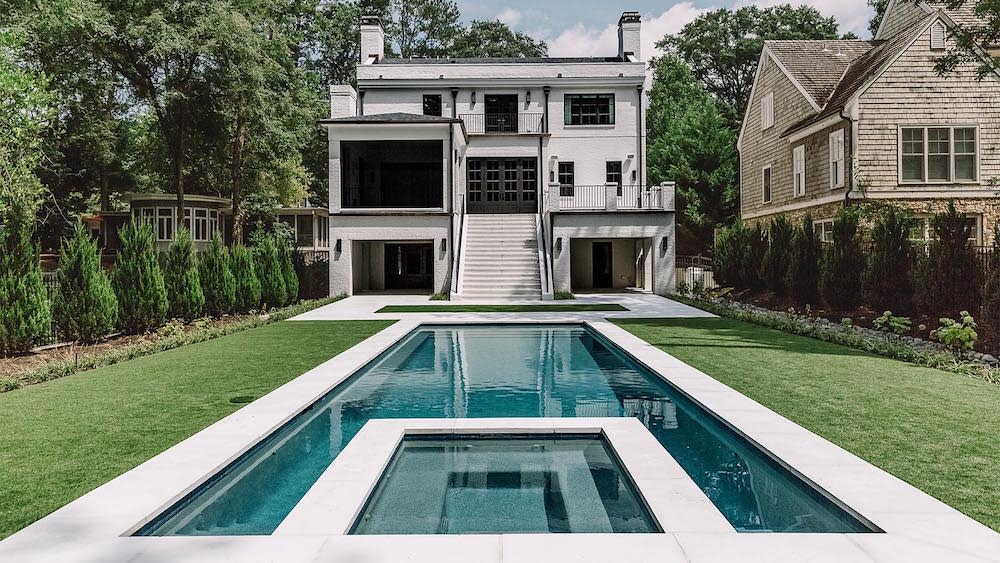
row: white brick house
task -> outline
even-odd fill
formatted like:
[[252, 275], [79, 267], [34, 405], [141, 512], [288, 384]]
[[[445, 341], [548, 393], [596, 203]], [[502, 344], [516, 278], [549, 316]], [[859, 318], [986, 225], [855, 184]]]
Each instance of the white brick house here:
[[385, 59], [384, 36], [378, 17], [361, 18], [361, 61], [357, 68], [357, 92], [350, 86], [331, 86], [331, 118], [320, 121], [328, 130], [330, 149], [330, 279], [332, 294], [400, 290], [448, 294], [459, 299], [492, 297], [551, 298], [554, 292], [629, 288], [665, 294], [674, 287], [674, 237], [673, 186], [647, 186], [645, 167], [645, 128], [642, 99], [645, 68], [639, 49], [640, 18], [636, 13], [624, 13], [619, 22], [619, 52], [611, 57], [471, 59]]

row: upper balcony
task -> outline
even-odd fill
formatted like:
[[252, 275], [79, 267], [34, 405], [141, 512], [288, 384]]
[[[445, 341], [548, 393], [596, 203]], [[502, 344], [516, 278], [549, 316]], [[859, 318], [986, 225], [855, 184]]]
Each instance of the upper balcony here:
[[674, 183], [665, 183], [657, 186], [604, 184], [596, 185], [566, 185], [552, 184], [549, 188], [549, 211], [605, 212], [610, 211], [674, 211]]
[[544, 113], [505, 112], [497, 113], [463, 114], [459, 116], [465, 124], [466, 132], [471, 135], [506, 135], [523, 134], [527, 135], [544, 133]]

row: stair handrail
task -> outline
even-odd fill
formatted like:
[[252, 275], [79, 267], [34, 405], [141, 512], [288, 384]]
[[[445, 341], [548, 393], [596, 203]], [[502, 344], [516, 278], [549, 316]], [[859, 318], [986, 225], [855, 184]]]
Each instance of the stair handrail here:
[[545, 241], [544, 217], [542, 213], [536, 214], [536, 238], [538, 253], [540, 279], [541, 283], [541, 296], [542, 300], [553, 300], [553, 289], [551, 281], [552, 272], [550, 268], [550, 262]]
[[459, 232], [458, 243], [453, 254], [453, 263], [452, 270], [455, 274], [452, 277], [452, 294], [456, 295], [460, 295], [464, 279], [464, 270], [461, 266], [461, 255], [466, 241], [467, 233], [467, 222], [465, 218], [466, 213], [465, 194], [458, 194], [459, 198], [459, 210], [458, 214], [459, 226]]

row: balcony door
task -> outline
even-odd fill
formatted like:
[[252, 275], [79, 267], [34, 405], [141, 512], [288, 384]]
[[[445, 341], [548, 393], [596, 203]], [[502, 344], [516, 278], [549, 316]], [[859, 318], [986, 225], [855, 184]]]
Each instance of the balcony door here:
[[518, 99], [517, 95], [485, 95], [485, 132], [490, 133], [518, 133]]
[[524, 158], [470, 158], [467, 162], [467, 212], [472, 213], [538, 213], [538, 195], [537, 160]]

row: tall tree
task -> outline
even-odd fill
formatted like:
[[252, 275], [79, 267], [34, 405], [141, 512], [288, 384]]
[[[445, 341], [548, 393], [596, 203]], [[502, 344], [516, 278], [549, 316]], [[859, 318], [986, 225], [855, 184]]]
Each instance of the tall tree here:
[[969, 6], [976, 19], [962, 21], [961, 27], [949, 30], [949, 48], [946, 54], [936, 61], [936, 70], [942, 75], [950, 73], [965, 65], [975, 65], [980, 80], [1000, 73], [1000, 56], [995, 47], [1000, 44], [1000, 0], [947, 0], [943, 3], [948, 9], [957, 10]]
[[886, 10], [888, 6], [889, 0], [867, 0], [867, 5], [872, 9], [873, 14], [869, 21], [868, 29], [872, 37], [875, 36], [880, 26]]
[[767, 8], [752, 6], [743, 7], [734, 11], [724, 8], [705, 13], [683, 27], [679, 33], [667, 36], [657, 43], [657, 47], [677, 54], [689, 65], [694, 75], [720, 103], [720, 110], [732, 129], [738, 130], [751, 90], [758, 60], [765, 40], [794, 39], [834, 39], [838, 37], [838, 27], [834, 17], [824, 17], [815, 7], [780, 5]]
[[547, 54], [548, 46], [544, 41], [536, 40], [525, 33], [513, 31], [508, 25], [497, 20], [484, 21], [475, 19], [470, 25], [459, 34], [449, 51], [451, 57], [541, 57]]
[[398, 48], [400, 57], [440, 57], [449, 55], [449, 48], [462, 31], [459, 8], [454, 0], [391, 0], [385, 23], [389, 37]]
[[675, 181], [679, 212], [679, 243], [686, 247], [684, 252], [701, 253], [711, 248], [716, 227], [730, 224], [736, 216], [739, 191], [736, 166], [736, 137], [717, 109], [716, 102], [697, 81], [685, 63], [673, 54], [652, 59], [653, 81], [649, 93], [649, 107], [647, 115], [647, 160], [651, 182]]

